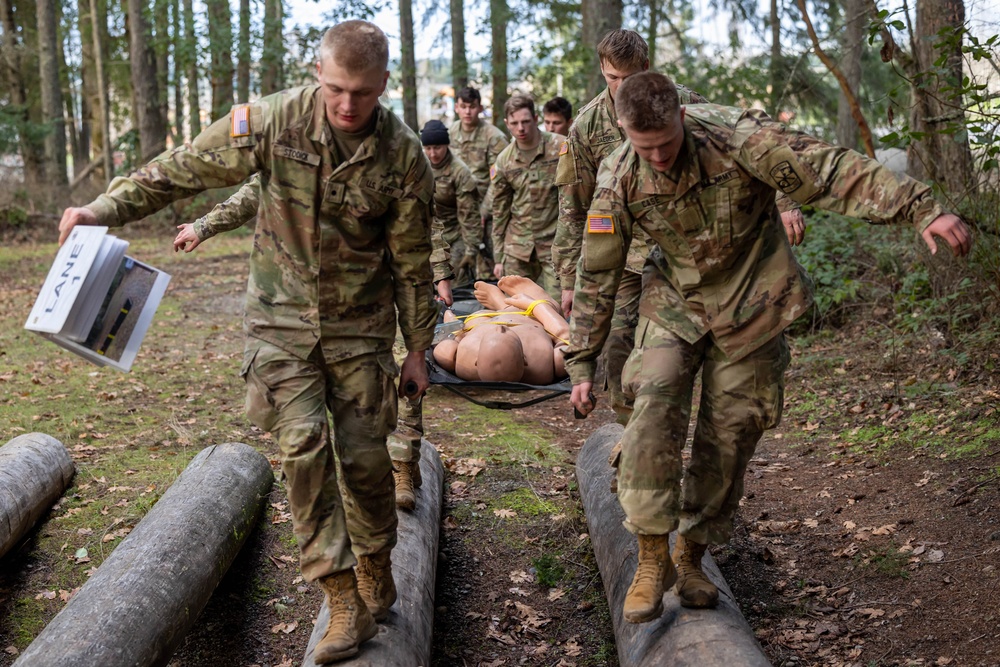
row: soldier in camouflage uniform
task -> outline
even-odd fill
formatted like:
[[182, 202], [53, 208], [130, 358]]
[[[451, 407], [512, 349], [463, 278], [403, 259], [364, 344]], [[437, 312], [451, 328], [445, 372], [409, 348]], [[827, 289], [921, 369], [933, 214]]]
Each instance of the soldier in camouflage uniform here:
[[555, 234], [558, 214], [558, 191], [555, 184], [555, 173], [560, 149], [566, 137], [539, 130], [533, 99], [525, 95], [513, 95], [505, 105], [505, 120], [516, 141], [502, 151], [491, 171], [493, 195], [493, 243], [495, 261], [494, 275], [498, 279], [504, 275], [517, 275], [527, 277], [537, 282], [551, 295], [558, 297], [559, 291], [552, 263], [552, 241]]
[[[416, 501], [414, 488], [421, 485], [419, 464], [421, 438], [423, 434], [422, 409], [422, 397], [405, 396], [399, 396], [397, 427], [388, 438], [388, 449], [392, 460], [396, 505], [402, 509], [414, 510]], [[186, 223], [178, 226], [179, 231], [174, 240], [174, 251], [191, 252], [204, 241], [219, 233], [236, 229], [255, 217], [259, 203], [259, 175], [255, 176], [233, 195], [193, 223]], [[453, 275], [443, 220], [435, 214], [432, 224], [432, 248], [431, 261], [438, 298], [448, 306], [452, 304], [451, 281]], [[472, 212], [475, 220], [475, 204], [473, 195]]]
[[489, 172], [498, 155], [508, 144], [508, 140], [500, 129], [480, 117], [483, 110], [479, 89], [467, 87], [460, 90], [456, 96], [455, 109], [458, 119], [450, 126], [449, 133], [452, 143], [452, 151], [465, 163], [477, 180], [480, 200], [480, 213], [482, 220], [481, 252], [477, 264], [477, 278], [490, 281], [493, 276], [494, 258], [491, 238], [492, 210]]
[[[430, 213], [433, 178], [416, 136], [393, 114], [377, 104], [387, 82], [388, 41], [382, 31], [366, 21], [348, 21], [329, 30], [322, 40], [317, 68], [319, 84], [272, 94], [253, 104], [239, 105], [188, 144], [166, 152], [128, 177], [114, 179], [107, 192], [85, 208], [67, 208], [60, 223], [60, 242], [66, 239], [76, 224], [122, 225], [206, 189], [237, 184], [253, 173], [260, 173], [259, 206], [245, 310], [246, 350], [242, 371], [247, 383], [247, 412], [254, 424], [276, 435], [305, 578], [324, 589], [331, 620], [315, 650], [314, 659], [323, 664], [356, 654], [360, 644], [377, 634], [376, 618], [385, 618], [396, 596], [390, 561], [397, 526], [390, 461], [385, 439], [396, 423], [396, 376], [418, 396], [428, 387], [424, 354], [432, 340], [436, 316], [432, 287]], [[397, 329], [399, 325], [408, 351], [400, 373], [391, 351]], [[339, 455], [349, 502], [340, 496], [333, 447]], [[331, 444], [328, 410], [334, 423]]]
[[[634, 397], [634, 411], [624, 431], [619, 487], [626, 527], [639, 536], [639, 565], [623, 606], [629, 622], [647, 622], [662, 614], [662, 593], [676, 581], [681, 604], [694, 607], [715, 606], [719, 593], [699, 567], [707, 544], [727, 542], [743, 488], [743, 474], [762, 432], [779, 424], [783, 401], [783, 373], [790, 359], [783, 331], [812, 304], [810, 283], [793, 255], [776, 210], [774, 191], [781, 191], [797, 202], [881, 223], [911, 223], [921, 233], [932, 252], [936, 252], [935, 236], [945, 239], [957, 255], [966, 255], [971, 244], [967, 228], [955, 215], [944, 212], [923, 183], [901, 176], [848, 149], [832, 146], [770, 120], [763, 112], [710, 105], [680, 106], [674, 82], [661, 74], [643, 73], [629, 78], [617, 91], [616, 108], [629, 142], [606, 158], [599, 171], [576, 281], [567, 368], [574, 384], [571, 402], [584, 414], [590, 411], [595, 362], [607, 335], [614, 301], [636, 227], [643, 229], [656, 244], [645, 269], [636, 344], [623, 373], [623, 384]], [[689, 467], [682, 471], [681, 452], [687, 435], [694, 379], [701, 367], [702, 390]], [[679, 535], [673, 557], [668, 552], [668, 534], [676, 529]]]
[[[616, 30], [609, 33], [597, 47], [598, 58], [608, 87], [581, 110], [568, 135], [565, 147], [561, 149], [556, 181], [559, 186], [559, 219], [553, 249], [553, 259], [561, 285], [563, 312], [570, 313], [577, 264], [583, 241], [586, 214], [592, 198], [599, 164], [626, 140], [614, 108], [614, 95], [619, 85], [631, 75], [647, 70], [649, 65], [647, 44], [639, 34], [630, 30]], [[629, 250], [627, 266], [619, 288], [610, 332], [604, 354], [605, 380], [611, 404], [622, 424], [626, 423], [632, 406], [622, 392], [621, 371], [634, 345], [643, 267], [650, 243], [644, 232], [637, 230]], [[801, 242], [804, 228], [801, 213], [788, 198], [779, 197], [783, 223], [793, 244]], [[682, 105], [708, 102], [701, 95], [678, 84], [678, 92]], [[611, 465], [617, 465], [617, 447]]]

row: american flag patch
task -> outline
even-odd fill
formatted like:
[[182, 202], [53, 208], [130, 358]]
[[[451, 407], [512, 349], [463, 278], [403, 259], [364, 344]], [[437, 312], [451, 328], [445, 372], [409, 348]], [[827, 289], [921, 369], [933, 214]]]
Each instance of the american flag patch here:
[[495, 179], [497, 171], [495, 165], [490, 167], [489, 175], [491, 180]]
[[587, 222], [587, 227], [588, 233], [614, 233], [614, 225], [612, 215], [588, 215]]
[[238, 137], [249, 136], [251, 132], [249, 116], [250, 116], [250, 110], [249, 105], [242, 105], [233, 109], [231, 113], [231, 137]]
[[562, 143], [558, 154], [561, 156], [567, 154], [569, 150], [568, 146], [568, 142], [562, 142]]

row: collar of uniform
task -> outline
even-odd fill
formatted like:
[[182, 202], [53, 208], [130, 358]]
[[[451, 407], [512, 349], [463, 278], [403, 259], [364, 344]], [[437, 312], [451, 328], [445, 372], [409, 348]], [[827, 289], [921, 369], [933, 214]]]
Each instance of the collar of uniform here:
[[485, 123], [484, 119], [478, 117], [477, 123], [473, 130], [468, 133], [461, 127], [461, 121], [459, 121], [458, 127], [457, 138], [460, 143], [466, 143], [474, 141], [482, 130]]
[[607, 113], [613, 124], [617, 127], [618, 119], [613, 99], [611, 95], [610, 88], [606, 87], [601, 95], [603, 104]]
[[[323, 144], [329, 147], [333, 145], [333, 137], [325, 113], [325, 105], [322, 98], [320, 87], [316, 86], [314, 94], [314, 110], [309, 131], [310, 139], [314, 142]], [[373, 113], [376, 115], [375, 127], [371, 135], [365, 138], [358, 152], [354, 157], [359, 159], [367, 157], [374, 153], [386, 116], [380, 103], [375, 106]]]
[[[551, 141], [551, 134], [544, 130], [540, 130], [540, 140], [536, 147], [527, 151], [522, 151], [516, 144], [516, 139], [513, 143], [514, 147], [514, 161], [524, 164], [530, 164], [538, 157], [544, 154], [546, 145]], [[526, 162], [520, 158], [530, 156]]]
[[659, 172], [655, 170], [645, 160], [639, 159], [641, 179], [640, 191], [647, 194], [668, 194], [679, 198], [701, 180], [701, 170], [696, 147], [691, 134], [686, 127], [687, 121], [685, 119], [684, 147], [676, 162], [668, 172]]
[[454, 158], [453, 154], [450, 148], [446, 153], [445, 157], [438, 165], [431, 164], [433, 171], [438, 172], [442, 171], [450, 165]]

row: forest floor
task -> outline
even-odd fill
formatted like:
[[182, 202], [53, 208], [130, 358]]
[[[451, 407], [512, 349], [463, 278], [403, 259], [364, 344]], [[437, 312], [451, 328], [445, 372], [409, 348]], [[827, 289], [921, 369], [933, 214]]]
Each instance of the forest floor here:
[[[859, 320], [840, 329], [794, 337], [783, 424], [765, 436], [749, 468], [733, 541], [712, 551], [760, 643], [774, 665], [1000, 666], [1000, 380], [998, 351], [985, 349], [975, 363], [961, 365], [932, 342], [894, 334], [879, 323]], [[131, 374], [97, 369], [20, 328], [56, 249], [52, 243], [8, 243], [0, 248], [0, 432], [3, 442], [24, 432], [45, 432], [64, 442], [78, 466], [73, 485], [35, 531], [0, 562], [0, 667], [10, 665], [204, 446], [237, 440], [253, 445], [278, 464], [274, 441], [248, 424], [243, 414], [241, 313], [250, 237], [237, 233], [209, 241], [190, 256], [170, 253], [168, 231], [155, 239], [134, 233], [130, 253], [169, 272], [174, 278]], [[600, 395], [598, 411], [585, 421], [574, 420], [566, 397], [511, 412], [482, 409], [437, 387], [425, 399], [426, 435], [441, 453], [446, 473], [438, 562], [432, 666], [617, 666], [611, 622], [574, 475], [574, 459], [588, 434], [614, 417]], [[300, 664], [323, 594], [299, 577], [285, 494], [276, 483], [264, 516], [171, 663], [175, 667], [286, 667]]]

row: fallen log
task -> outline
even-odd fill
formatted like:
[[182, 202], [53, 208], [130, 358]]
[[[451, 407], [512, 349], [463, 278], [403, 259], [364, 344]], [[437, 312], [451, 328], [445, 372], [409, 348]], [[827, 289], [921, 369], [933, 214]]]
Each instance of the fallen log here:
[[57, 665], [61, 667], [139, 667], [165, 665], [211, 596], [253, 528], [275, 479], [268, 459], [247, 444], [231, 443], [204, 448], [194, 459], [150, 511], [14, 663], [18, 667]]
[[706, 665], [730, 665], [742, 667], [770, 666], [711, 556], [707, 552], [702, 562], [702, 568], [719, 589], [720, 599], [716, 609], [685, 609], [671, 590], [664, 597], [664, 613], [659, 620], [643, 624], [625, 622], [622, 612], [625, 596], [637, 566], [637, 540], [623, 526], [624, 514], [616, 497], [608, 490], [613, 471], [608, 463], [609, 452], [621, 436], [622, 428], [619, 424], [608, 424], [598, 429], [588, 438], [577, 459], [576, 471], [591, 539], [609, 603], [621, 667], [700, 667]]
[[75, 471], [75, 466], [62, 443], [48, 435], [40, 433], [30, 433], [16, 437], [0, 448], [0, 558], [13, 549], [38, 521], [61, 496], [70, 483]]
[[[436, 570], [442, 503], [443, 467], [437, 450], [425, 439], [422, 444], [420, 466], [423, 482], [416, 494], [417, 503], [414, 512], [399, 511], [398, 542], [392, 553], [392, 568], [398, 596], [387, 620], [379, 624], [379, 634], [361, 646], [361, 650], [355, 658], [336, 664], [357, 667], [412, 667], [430, 664]], [[328, 609], [325, 600], [321, 607], [302, 663], [302, 667], [318, 667], [313, 658], [314, 648], [322, 637], [329, 620]]]

